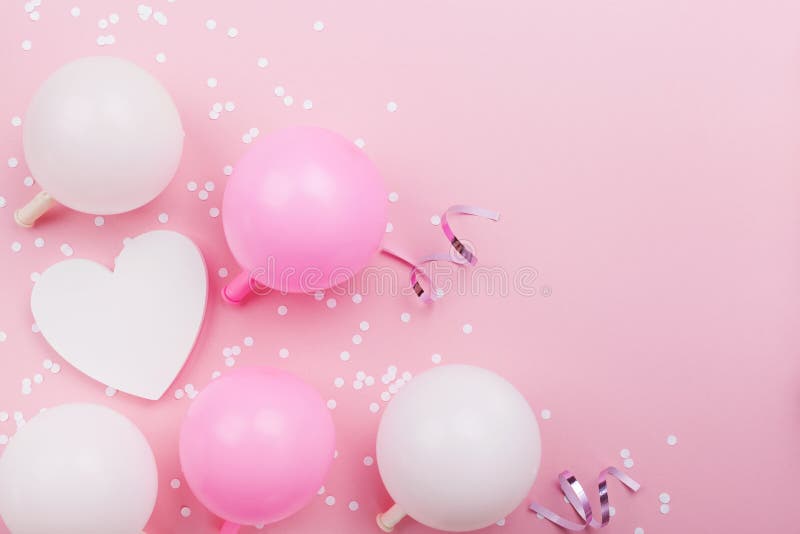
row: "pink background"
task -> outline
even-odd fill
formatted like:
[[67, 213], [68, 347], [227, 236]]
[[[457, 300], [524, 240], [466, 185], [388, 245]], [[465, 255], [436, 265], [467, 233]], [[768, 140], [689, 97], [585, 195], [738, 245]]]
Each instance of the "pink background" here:
[[[300, 514], [264, 530], [272, 532], [375, 532], [374, 515], [389, 504], [375, 465], [367, 468], [380, 415], [368, 409], [386, 387], [380, 379], [389, 364], [416, 374], [431, 366], [434, 352], [446, 363], [476, 363], [503, 374], [525, 393], [537, 413], [548, 408], [553, 418], [541, 421], [544, 462], [531, 496], [566, 513], [554, 481], [559, 470], [572, 467], [588, 487], [601, 467], [621, 464], [620, 449], [629, 447], [636, 464], [627, 471], [644, 485], [634, 496], [612, 481], [610, 498], [617, 511], [607, 532], [630, 533], [640, 526], [647, 533], [793, 531], [798, 447], [798, 175], [800, 171], [800, 69], [798, 65], [800, 4], [788, 0], [710, 1], [386, 1], [232, 2], [152, 0], [147, 4], [167, 15], [167, 25], [139, 18], [134, 1], [44, 1], [31, 21], [22, 0], [0, 3], [0, 108], [0, 194], [8, 204], [0, 210], [0, 328], [8, 337], [0, 345], [0, 409], [30, 418], [42, 407], [78, 400], [106, 403], [131, 417], [148, 437], [157, 455], [160, 476], [159, 499], [146, 532], [210, 533], [221, 524], [192, 497], [185, 483], [173, 490], [169, 480], [180, 477], [176, 446], [180, 420], [191, 400], [172, 396], [189, 382], [202, 391], [214, 370], [225, 371], [223, 348], [242, 346], [235, 365], [269, 364], [298, 373], [333, 400], [339, 452], [322, 495]], [[310, 296], [267, 296], [235, 308], [219, 301], [220, 267], [235, 271], [218, 219], [208, 209], [220, 206], [226, 177], [222, 171], [247, 149], [241, 136], [254, 126], [263, 133], [289, 124], [317, 124], [362, 140], [399, 200], [388, 208], [394, 229], [383, 242], [419, 255], [447, 248], [430, 217], [454, 202], [474, 203], [502, 211], [501, 223], [455, 220], [456, 229], [476, 243], [482, 262], [513, 272], [526, 265], [538, 269], [537, 296], [452, 295], [428, 309], [409, 296], [367, 295], [359, 305], [342, 296], [334, 309]], [[31, 94], [49, 73], [68, 60], [90, 54], [113, 54], [134, 60], [161, 79], [177, 102], [187, 134], [182, 165], [168, 190], [145, 208], [95, 224], [94, 217], [60, 208], [30, 231], [14, 226], [12, 212], [39, 189], [23, 185], [27, 172], [14, 116], [23, 117]], [[125, 238], [159, 227], [182, 231], [200, 245], [209, 266], [211, 299], [197, 347], [169, 393], [157, 403], [115, 394], [65, 364], [31, 328], [31, 275], [64, 258], [60, 246], [68, 242], [75, 255], [111, 265]], [[521, 507], [492, 532], [557, 532]], [[189, 181], [217, 185], [204, 202], [186, 188]], [[376, 385], [355, 391], [351, 383], [359, 369], [376, 378]], [[210, 121], [212, 104], [234, 101], [236, 109]], [[45, 377], [23, 396], [21, 381], [40, 372]], [[406, 519], [398, 533], [424, 533], [428, 529]], [[364, 319], [371, 324], [358, 347], [350, 341]], [[670, 514], [660, 514], [658, 494], [671, 494]], [[101, 31], [97, 21], [118, 12], [120, 21]], [[58, 375], [42, 369], [45, 357], [63, 365]], [[273, 91], [278, 85], [295, 99], [289, 107]], [[0, 424], [0, 434], [14, 435], [14, 417]], [[97, 46], [99, 35], [114, 35], [114, 45]], [[378, 256], [376, 264], [405, 270]], [[10, 156], [21, 160], [16, 169], [5, 165]], [[669, 433], [678, 436], [677, 446], [666, 445]]]

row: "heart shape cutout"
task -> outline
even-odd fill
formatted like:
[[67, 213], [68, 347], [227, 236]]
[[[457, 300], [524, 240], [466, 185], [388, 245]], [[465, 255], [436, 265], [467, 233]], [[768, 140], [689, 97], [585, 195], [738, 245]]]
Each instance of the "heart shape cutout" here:
[[152, 231], [126, 241], [112, 271], [100, 264], [84, 259], [70, 259], [54, 264], [41, 274], [31, 293], [31, 309], [42, 334], [55, 351], [81, 372], [102, 383], [121, 391], [152, 400], [160, 398], [173, 382], [191, 352], [202, 324], [207, 300], [207, 273], [202, 254], [189, 238], [173, 231]]

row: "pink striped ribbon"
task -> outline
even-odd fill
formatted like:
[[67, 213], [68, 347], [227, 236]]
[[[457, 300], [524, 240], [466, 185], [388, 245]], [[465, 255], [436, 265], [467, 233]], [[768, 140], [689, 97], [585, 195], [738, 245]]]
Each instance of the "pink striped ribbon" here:
[[635, 493], [640, 489], [640, 484], [630, 477], [615, 467], [608, 467], [598, 474], [598, 485], [601, 517], [600, 521], [594, 518], [592, 509], [587, 495], [582, 486], [573, 473], [567, 470], [559, 474], [559, 480], [561, 488], [569, 503], [584, 522], [580, 523], [567, 520], [554, 512], [534, 502], [529, 508], [560, 527], [573, 531], [581, 531], [590, 526], [597, 528], [605, 527], [610, 522], [610, 510], [607, 481], [607, 475], [614, 477]]

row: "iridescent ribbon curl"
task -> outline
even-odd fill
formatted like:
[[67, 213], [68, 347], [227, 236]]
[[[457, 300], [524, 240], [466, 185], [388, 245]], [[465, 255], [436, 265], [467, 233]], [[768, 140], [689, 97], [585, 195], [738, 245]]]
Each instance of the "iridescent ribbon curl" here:
[[[409, 259], [404, 255], [384, 247], [382, 252], [406, 264], [411, 268], [410, 281], [412, 289], [423, 302], [433, 302], [435, 290], [432, 281], [422, 268], [427, 263], [438, 261], [445, 261], [460, 265], [469, 264], [473, 266], [477, 264], [477, 256], [455, 235], [448, 221], [448, 215], [472, 215], [495, 221], [499, 220], [500, 216], [499, 212], [494, 211], [479, 207], [467, 205], [452, 205], [441, 216], [441, 228], [457, 255], [455, 258], [452, 254], [434, 254], [427, 256], [416, 262]], [[430, 287], [430, 293], [424, 289], [420, 282], [422, 278]]]
[[608, 467], [598, 474], [598, 486], [600, 501], [601, 520], [593, 519], [593, 512], [587, 494], [573, 473], [567, 470], [559, 474], [559, 480], [562, 491], [571, 505], [584, 522], [582, 524], [565, 519], [554, 512], [534, 502], [528, 508], [561, 527], [573, 531], [581, 531], [590, 526], [597, 528], [602, 528], [610, 522], [610, 509], [607, 482], [607, 475], [614, 477], [635, 493], [640, 489], [640, 484], [630, 477], [615, 467]]

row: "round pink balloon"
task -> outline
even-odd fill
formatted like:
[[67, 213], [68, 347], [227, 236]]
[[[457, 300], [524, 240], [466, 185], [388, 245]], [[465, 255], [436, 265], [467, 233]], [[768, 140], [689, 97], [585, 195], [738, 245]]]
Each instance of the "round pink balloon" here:
[[292, 127], [275, 132], [256, 142], [238, 162], [227, 183], [223, 203], [223, 225], [228, 244], [238, 263], [256, 279], [270, 288], [286, 292], [312, 292], [344, 282], [366, 266], [379, 247], [386, 225], [386, 192], [378, 170], [361, 149], [339, 134], [316, 127]]
[[194, 400], [183, 422], [179, 446], [180, 462], [186, 481], [197, 498], [212, 512], [230, 522], [242, 525], [277, 522], [296, 512], [309, 502], [322, 484], [334, 456], [335, 438], [333, 422], [328, 409], [317, 391], [293, 374], [267, 367], [252, 367], [234, 371], [212, 382]]

